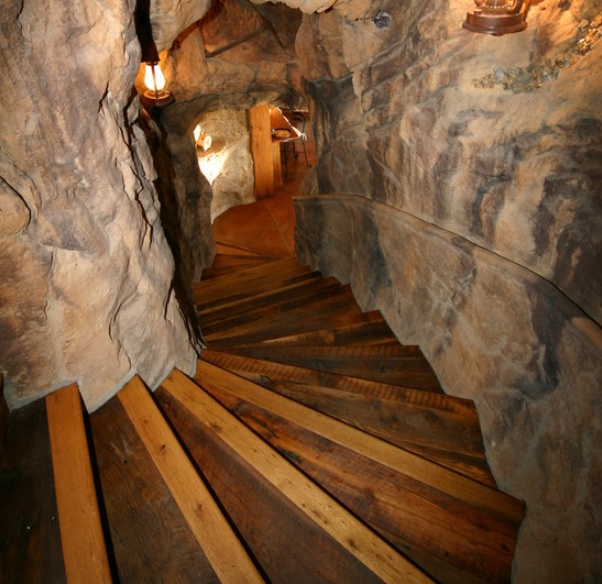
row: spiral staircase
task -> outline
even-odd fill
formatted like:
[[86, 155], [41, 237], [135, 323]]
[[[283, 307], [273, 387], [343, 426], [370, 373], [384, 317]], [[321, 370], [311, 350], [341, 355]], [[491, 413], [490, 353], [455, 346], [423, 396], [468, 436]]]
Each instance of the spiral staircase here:
[[361, 312], [348, 287], [299, 265], [294, 259], [259, 255], [243, 249], [223, 248], [194, 291], [207, 349], [202, 351], [194, 379], [175, 369], [153, 393], [136, 377], [100, 409], [88, 416], [83, 410], [75, 384], [11, 413], [1, 410], [0, 575], [1, 582], [215, 582], [339, 583], [395, 582], [489, 583], [510, 581], [516, 537], [524, 512], [523, 504], [498, 490], [487, 464], [476, 410], [471, 402], [444, 394], [430, 365], [418, 347], [400, 345], [379, 312]]

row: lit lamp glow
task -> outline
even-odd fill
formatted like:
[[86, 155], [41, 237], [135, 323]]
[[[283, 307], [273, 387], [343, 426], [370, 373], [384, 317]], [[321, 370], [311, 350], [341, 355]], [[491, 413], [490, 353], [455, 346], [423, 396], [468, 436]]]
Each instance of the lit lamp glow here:
[[174, 99], [170, 91], [165, 89], [165, 78], [160, 67], [159, 62], [147, 62], [145, 66], [145, 71], [144, 82], [147, 89], [144, 94], [145, 100], [152, 105], [160, 107], [172, 103]]
[[527, 25], [525, 19], [528, 4], [528, 0], [474, 0], [476, 7], [472, 12], [468, 12], [462, 27], [470, 31], [489, 34], [499, 36], [508, 33], [518, 32], [524, 30]]
[[210, 149], [212, 144], [212, 139], [210, 135], [205, 133], [202, 133], [201, 129], [200, 124], [195, 127], [194, 134], [195, 141], [197, 148], [199, 147], [206, 151]]

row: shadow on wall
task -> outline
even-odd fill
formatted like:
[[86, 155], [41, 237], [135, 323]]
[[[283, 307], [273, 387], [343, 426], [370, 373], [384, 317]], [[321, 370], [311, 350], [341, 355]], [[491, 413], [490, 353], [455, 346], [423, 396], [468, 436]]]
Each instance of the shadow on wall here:
[[173, 285], [174, 291], [185, 320], [189, 335], [195, 347], [199, 350], [203, 345], [202, 334], [192, 292], [192, 284], [198, 280], [195, 267], [198, 261], [195, 250], [191, 248], [189, 240], [180, 236], [182, 215], [177, 193], [174, 183], [176, 176], [175, 162], [170, 153], [165, 131], [160, 121], [160, 114], [152, 117], [143, 109], [140, 121], [150, 146], [157, 175], [154, 183], [161, 205], [160, 217], [166, 238], [175, 260], [175, 269]]

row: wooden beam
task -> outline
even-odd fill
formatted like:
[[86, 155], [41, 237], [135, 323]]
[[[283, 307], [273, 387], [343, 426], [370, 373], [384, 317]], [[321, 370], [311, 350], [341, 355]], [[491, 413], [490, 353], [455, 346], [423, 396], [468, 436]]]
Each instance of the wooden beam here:
[[77, 384], [72, 384], [46, 397], [46, 404], [59, 522], [66, 574], [68, 582], [76, 583], [83, 582], [99, 583], [112, 581], [99, 510], [85, 428], [81, 401]]
[[118, 397], [166, 483], [196, 538], [221, 582], [233, 583], [263, 582], [262, 578], [215, 501], [163, 417], [140, 379], [135, 377], [119, 392]]
[[248, 114], [251, 131], [251, 147], [254, 166], [255, 187], [255, 191], [257, 199], [261, 199], [273, 196], [275, 192], [271, 129], [270, 120], [270, 109], [268, 105], [260, 105], [250, 109]]
[[316, 485], [237, 420], [223, 407], [178, 371], [174, 370], [164, 381], [162, 386], [192, 413], [204, 427], [211, 430], [295, 505], [374, 573], [385, 582], [414, 584], [431, 582], [430, 578], [414, 566]]

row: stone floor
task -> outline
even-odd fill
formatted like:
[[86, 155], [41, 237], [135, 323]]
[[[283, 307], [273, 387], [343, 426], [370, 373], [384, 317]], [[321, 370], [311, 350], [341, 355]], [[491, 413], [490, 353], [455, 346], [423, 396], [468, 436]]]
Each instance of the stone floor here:
[[[287, 171], [283, 186], [277, 188], [274, 196], [249, 204], [231, 208], [215, 219], [213, 226], [213, 233], [216, 242], [251, 249], [258, 253], [288, 257], [294, 256], [294, 228], [295, 220], [292, 199], [299, 194], [307, 169], [304, 156], [301, 154], [295, 158], [289, 154], [287, 162]], [[313, 165], [316, 161], [315, 143], [310, 131], [307, 131], [308, 139], [306, 143], [309, 164]]]

